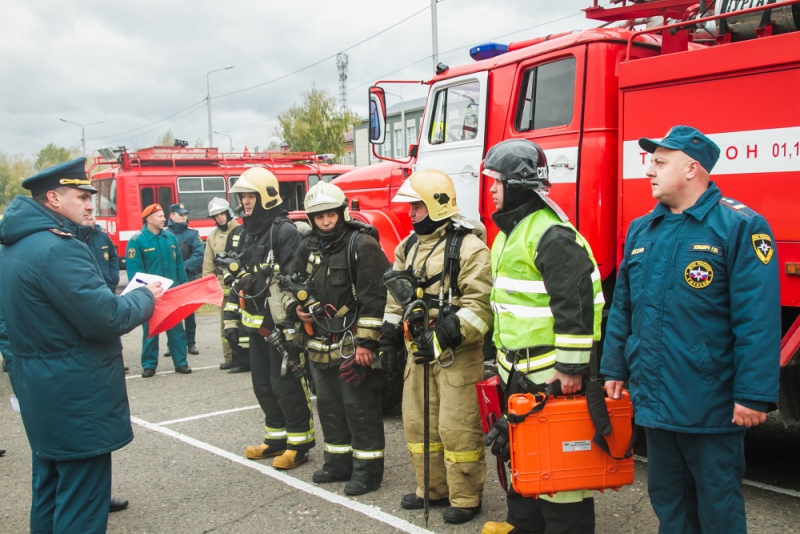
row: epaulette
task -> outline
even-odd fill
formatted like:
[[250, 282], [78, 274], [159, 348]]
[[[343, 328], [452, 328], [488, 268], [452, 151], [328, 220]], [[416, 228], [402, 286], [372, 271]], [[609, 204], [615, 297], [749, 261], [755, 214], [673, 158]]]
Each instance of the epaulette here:
[[73, 234], [59, 230], [54, 228], [50, 228], [49, 231], [56, 235], [57, 235], [64, 238], [72, 238], [76, 237]]
[[135, 239], [140, 235], [141, 235], [141, 231], [137, 231], [136, 233], [132, 235], [129, 239], [129, 241]]
[[741, 213], [745, 216], [750, 216], [756, 213], [746, 205], [734, 199], [726, 197], [722, 197], [719, 201], [720, 204], [727, 207], [737, 211]]

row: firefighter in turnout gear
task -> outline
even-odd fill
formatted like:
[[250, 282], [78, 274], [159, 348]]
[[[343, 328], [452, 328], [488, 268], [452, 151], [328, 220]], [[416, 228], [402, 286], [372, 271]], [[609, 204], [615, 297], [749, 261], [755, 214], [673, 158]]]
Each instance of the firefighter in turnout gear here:
[[[216, 275], [226, 297], [229, 293], [229, 286], [225, 283], [223, 270], [215, 266], [214, 261], [216, 255], [225, 253], [227, 249], [228, 238], [232, 231], [239, 225], [227, 200], [215, 197], [208, 204], [207, 215], [215, 221], [215, 227], [207, 237], [202, 268], [202, 276]], [[244, 372], [249, 371], [249, 343], [247, 348], [238, 347], [232, 348], [231, 344], [224, 338], [224, 305], [220, 317], [220, 324], [222, 340], [222, 349], [224, 361], [220, 366], [221, 370], [231, 369], [229, 372]]]
[[[600, 340], [600, 326], [604, 302], [599, 271], [588, 244], [569, 222], [559, 207], [547, 195], [550, 185], [545, 154], [539, 146], [527, 140], [506, 140], [488, 151], [484, 164], [484, 174], [495, 180], [491, 190], [497, 211], [492, 217], [500, 230], [492, 246], [492, 279], [491, 301], [494, 314], [494, 342], [497, 349], [497, 368], [507, 395], [527, 391], [542, 391], [546, 385], [559, 379], [563, 393], [574, 393], [580, 390], [584, 374], [588, 369], [593, 342]], [[579, 534], [594, 532], [594, 508], [593, 493], [589, 491], [560, 492], [551, 496], [541, 495], [539, 499], [523, 497], [508, 487], [508, 517], [505, 523], [487, 522], [481, 531], [485, 534], [512, 533]], [[508, 458], [508, 424], [503, 416], [487, 436], [487, 445], [491, 444], [493, 454]]]
[[[488, 296], [491, 288], [489, 250], [483, 242], [470, 231], [472, 227], [458, 211], [453, 183], [448, 175], [438, 170], [429, 169], [415, 172], [403, 184], [392, 201], [410, 203], [409, 214], [416, 232], [398, 244], [393, 271], [410, 273], [417, 284], [417, 295], [427, 303], [435, 323], [422, 338], [404, 340], [410, 356], [404, 362], [403, 308], [392, 295], [388, 294], [380, 347], [381, 358], [389, 373], [401, 367], [405, 379], [402, 414], [407, 445], [418, 486], [415, 492], [404, 496], [400, 505], [406, 509], [422, 509], [424, 494], [424, 412], [428, 408], [430, 420], [430, 501], [432, 505], [449, 506], [444, 513], [445, 522], [466, 523], [480, 512], [485, 474], [484, 450], [475, 384], [483, 378], [483, 340], [492, 320]], [[423, 365], [430, 365], [430, 406], [423, 404]]]
[[382, 318], [386, 302], [386, 290], [380, 278], [390, 265], [377, 240], [377, 235], [372, 227], [351, 219], [344, 194], [334, 184], [319, 182], [308, 191], [304, 204], [312, 231], [297, 251], [293, 270], [294, 280], [303, 280], [302, 288], [318, 302], [308, 307], [293, 304], [286, 312], [290, 319], [296, 317], [304, 324], [295, 330], [311, 334], [304, 338], [316, 387], [318, 409], [324, 437], [324, 465], [312, 475], [315, 483], [345, 481], [344, 494], [359, 495], [378, 489], [383, 478], [385, 441], [381, 405], [381, 390], [384, 374], [377, 356]]
[[275, 345], [267, 341], [266, 337], [284, 342], [293, 340], [294, 331], [284, 328], [286, 306], [291, 299], [291, 295], [278, 289], [277, 275], [288, 272], [301, 240], [300, 233], [280, 207], [279, 183], [272, 173], [261, 167], [254, 167], [244, 171], [230, 191], [239, 194], [243, 209], [243, 230], [231, 237], [239, 240], [231, 251], [242, 255], [228, 264], [228, 273], [235, 277], [224, 313], [226, 339], [231, 340], [239, 337], [239, 320], [249, 335], [250, 363], [254, 392], [265, 415], [265, 438], [262, 444], [245, 448], [245, 456], [252, 459], [274, 457], [273, 468], [290, 469], [308, 461], [308, 451], [316, 444], [309, 396], [305, 378], [294, 373], [282, 373], [282, 358]]

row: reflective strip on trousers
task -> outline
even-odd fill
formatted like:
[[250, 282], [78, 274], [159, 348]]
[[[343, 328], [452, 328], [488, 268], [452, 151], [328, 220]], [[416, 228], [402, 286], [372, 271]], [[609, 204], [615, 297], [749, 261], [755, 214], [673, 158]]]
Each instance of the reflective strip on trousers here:
[[379, 459], [384, 457], [384, 450], [375, 450], [371, 451], [363, 450], [359, 450], [353, 449], [352, 453], [354, 458], [358, 459], [367, 460]]
[[467, 463], [479, 461], [484, 458], [485, 448], [469, 451], [452, 451], [444, 450], [444, 460], [454, 463]]
[[335, 445], [324, 443], [324, 451], [334, 454], [348, 454], [352, 452], [352, 449], [350, 445]]
[[287, 437], [287, 433], [285, 429], [279, 429], [275, 428], [265, 427], [265, 438], [274, 440], [279, 439], [283, 440]]
[[296, 433], [287, 432], [287, 443], [296, 445], [308, 443], [315, 440], [315, 434], [313, 428], [310, 432]]
[[[412, 454], [424, 454], [424, 443], [412, 443], [408, 442], [407, 444], [409, 452]], [[430, 442], [429, 449], [431, 453], [444, 453], [444, 447], [442, 442]]]

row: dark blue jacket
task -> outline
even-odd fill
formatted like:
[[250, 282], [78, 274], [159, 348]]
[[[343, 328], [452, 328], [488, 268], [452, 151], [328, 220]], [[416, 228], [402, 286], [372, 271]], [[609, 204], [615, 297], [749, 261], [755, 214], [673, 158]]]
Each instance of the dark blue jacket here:
[[732, 423], [734, 402], [765, 412], [768, 403], [778, 401], [779, 358], [781, 329], [778, 266], [771, 229], [763, 217], [735, 200], [723, 198], [719, 189], [712, 181], [707, 191], [683, 214], [673, 214], [660, 202], [652, 212], [631, 222], [608, 321], [600, 372], [609, 380], [629, 380], [636, 421], [641, 426], [682, 432], [711, 433], [733, 432], [744, 429]]
[[145, 223], [140, 232], [136, 233], [128, 242], [126, 268], [128, 279], [132, 279], [135, 273], [140, 272], [157, 275], [174, 280], [174, 286], [187, 282], [187, 276], [183, 261], [175, 236], [167, 230], [163, 230], [156, 235], [151, 232]]
[[111, 292], [115, 292], [120, 280], [119, 269], [119, 257], [115, 246], [108, 235], [99, 224], [92, 227], [78, 227], [78, 236], [89, 248], [97, 262], [104, 279]]
[[204, 253], [204, 245], [197, 230], [189, 228], [187, 223], [177, 224], [170, 220], [167, 229], [174, 234], [176, 238], [179, 250], [182, 254], [185, 267], [189, 281], [196, 279], [202, 268]]
[[7, 330], [13, 355], [10, 371], [14, 389], [19, 399], [23, 421], [32, 450], [41, 458], [61, 461], [87, 458], [119, 449], [133, 439], [124, 375], [120, 337], [148, 319], [153, 314], [154, 302], [153, 294], [142, 287], [122, 297], [114, 295], [108, 288], [88, 247], [76, 238], [77, 227], [29, 198], [17, 196], [8, 207], [0, 226], [0, 269], [3, 279], [0, 289], [0, 306]]

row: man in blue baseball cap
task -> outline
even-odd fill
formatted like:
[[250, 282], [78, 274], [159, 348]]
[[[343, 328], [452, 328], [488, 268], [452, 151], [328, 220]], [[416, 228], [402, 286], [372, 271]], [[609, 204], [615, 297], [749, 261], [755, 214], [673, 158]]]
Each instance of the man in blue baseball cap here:
[[645, 428], [648, 453], [648, 487], [652, 505], [660, 522], [660, 532], [709, 532], [746, 533], [745, 507], [740, 487], [745, 467], [743, 439], [747, 429], [765, 421], [768, 403], [778, 402], [779, 360], [781, 330], [778, 261], [773, 262], [774, 238], [766, 219], [748, 207], [723, 195], [709, 175], [721, 153], [715, 142], [691, 126], [674, 126], [661, 141], [641, 138], [638, 145], [653, 155], [646, 174], [658, 203], [652, 211], [630, 223], [608, 323], [601, 366], [609, 396], [618, 399], [624, 382], [628, 381], [637, 424]]
[[[196, 279], [202, 268], [204, 253], [204, 246], [197, 230], [188, 227], [188, 211], [183, 203], [177, 203], [170, 206], [169, 220], [166, 228], [175, 236], [179, 250], [182, 256], [188, 281], [192, 281]], [[195, 355], [199, 354], [196, 344], [196, 321], [194, 312], [184, 320], [187, 343], [187, 350], [189, 354]]]
[[84, 157], [43, 170], [21, 183], [34, 197], [17, 196], [9, 205], [0, 224], [0, 271], [4, 276], [0, 289], [0, 312], [10, 342], [3, 347], [6, 358], [10, 356], [9, 373], [14, 391], [18, 398], [23, 422], [32, 452], [32, 498], [30, 520], [30, 532], [61, 532], [106, 533], [108, 510], [116, 505], [111, 499], [111, 452], [123, 447], [133, 439], [123, 366], [120, 337], [149, 319], [163, 291], [159, 282], [119, 296], [109, 289], [89, 248], [78, 237], [78, 230], [92, 223], [92, 196], [95, 192], [84, 170]]

